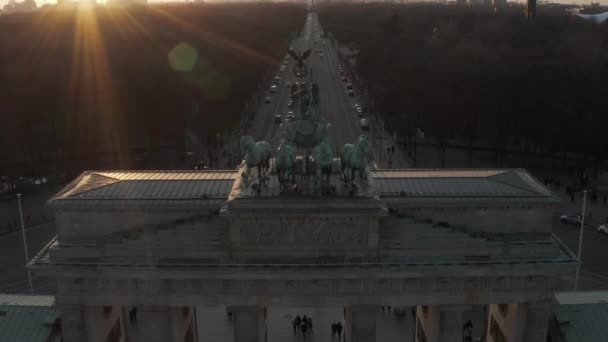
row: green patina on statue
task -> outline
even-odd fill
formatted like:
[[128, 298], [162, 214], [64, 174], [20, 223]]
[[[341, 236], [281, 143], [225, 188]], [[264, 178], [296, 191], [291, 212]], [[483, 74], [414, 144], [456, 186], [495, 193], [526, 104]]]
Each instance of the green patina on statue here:
[[277, 173], [278, 178], [281, 192], [285, 192], [289, 189], [289, 185], [293, 185], [295, 181], [294, 175], [295, 163], [295, 151], [294, 147], [287, 143], [286, 139], [282, 139], [277, 151], [275, 159], [275, 166]]
[[354, 183], [355, 173], [358, 173], [361, 180], [367, 180], [367, 153], [369, 142], [367, 135], [360, 135], [355, 144], [345, 144], [340, 158], [342, 172], [344, 180], [344, 185], [353, 187]]
[[255, 167], [257, 171], [258, 180], [260, 184], [266, 179], [270, 166], [270, 160], [272, 152], [270, 145], [264, 141], [257, 142], [250, 136], [242, 136], [240, 142], [241, 149], [245, 154], [244, 158], [247, 166], [246, 170], [243, 172], [242, 176], [245, 180], [245, 184], [248, 184], [250, 179], [250, 170]]

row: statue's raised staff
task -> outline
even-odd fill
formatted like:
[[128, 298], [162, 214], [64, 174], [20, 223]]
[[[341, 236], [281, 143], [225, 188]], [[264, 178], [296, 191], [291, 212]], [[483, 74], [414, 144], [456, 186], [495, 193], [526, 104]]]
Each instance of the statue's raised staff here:
[[294, 185], [295, 152], [293, 146], [289, 145], [285, 139], [282, 139], [277, 151], [277, 154], [275, 160], [275, 166], [277, 173], [280, 186], [281, 192], [285, 192], [289, 189], [289, 185]]
[[342, 153], [340, 157], [341, 169], [344, 180], [344, 185], [353, 187], [354, 183], [355, 173], [357, 172], [361, 180], [367, 180], [367, 152], [369, 143], [367, 135], [360, 135], [355, 144], [344, 144]]
[[240, 141], [241, 151], [244, 151], [245, 155], [245, 160], [247, 167], [242, 175], [247, 184], [250, 177], [250, 170], [255, 167], [257, 171], [258, 180], [260, 184], [266, 179], [270, 167], [271, 147], [267, 142], [263, 141], [257, 142], [250, 136], [243, 136]]

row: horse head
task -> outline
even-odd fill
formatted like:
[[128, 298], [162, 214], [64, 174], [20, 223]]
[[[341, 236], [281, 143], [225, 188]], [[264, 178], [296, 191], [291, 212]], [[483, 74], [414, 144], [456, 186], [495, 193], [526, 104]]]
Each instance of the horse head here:
[[357, 140], [357, 145], [358, 149], [362, 152], [366, 152], [368, 148], [369, 143], [369, 139], [367, 135], [360, 135]]
[[249, 136], [242, 136], [240, 142], [240, 144], [241, 150], [246, 151], [251, 151], [252, 148], [255, 143], [253, 137]]

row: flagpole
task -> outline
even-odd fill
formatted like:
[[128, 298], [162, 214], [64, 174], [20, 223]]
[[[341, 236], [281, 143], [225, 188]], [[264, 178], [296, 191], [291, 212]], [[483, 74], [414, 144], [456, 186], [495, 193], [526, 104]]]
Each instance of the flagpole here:
[[22, 235], [24, 247], [24, 251], [26, 263], [26, 273], [27, 271], [30, 293], [32, 294], [34, 293], [33, 288], [33, 284], [30, 270], [27, 266], [29, 263], [29, 255], [26, 238], [25, 230], [25, 226], [23, 216], [23, 211], [22, 207], [21, 194], [19, 193], [17, 194], [19, 209], [19, 211], [21, 226]]
[[582, 261], [581, 262], [582, 252], [582, 245], [584, 228], [586, 203], [587, 191], [588, 190], [584, 190], [583, 193], [583, 202], [581, 220], [581, 226], [579, 236], [578, 250], [578, 254], [577, 258], [578, 260], [576, 272], [575, 283], [574, 290], [576, 291], [578, 289], [580, 269]]

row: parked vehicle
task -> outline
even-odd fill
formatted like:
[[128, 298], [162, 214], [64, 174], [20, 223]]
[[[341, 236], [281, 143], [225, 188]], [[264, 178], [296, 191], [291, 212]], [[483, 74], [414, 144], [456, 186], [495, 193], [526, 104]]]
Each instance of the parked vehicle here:
[[565, 223], [572, 224], [576, 224], [580, 225], [582, 220], [580, 215], [574, 214], [565, 214], [560, 216], [560, 222]]
[[604, 224], [599, 226], [598, 225], [597, 231], [600, 233], [607, 234], [608, 236], [608, 224]]
[[368, 120], [366, 119], [361, 119], [360, 121], [360, 125], [361, 129], [365, 130], [369, 129], [369, 127]]
[[282, 119], [281, 115], [277, 115], [279, 114], [275, 115], [275, 123], [281, 123]]
[[266, 97], [264, 101], [267, 105], [268, 104], [272, 102], [271, 101], [270, 97]]

